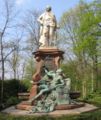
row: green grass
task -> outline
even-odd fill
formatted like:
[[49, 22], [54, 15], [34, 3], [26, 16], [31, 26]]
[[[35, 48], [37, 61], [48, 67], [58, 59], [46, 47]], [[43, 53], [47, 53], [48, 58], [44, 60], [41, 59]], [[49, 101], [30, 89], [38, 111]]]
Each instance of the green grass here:
[[84, 113], [79, 115], [67, 116], [57, 117], [43, 116], [39, 117], [31, 116], [14, 116], [1, 113], [0, 114], [0, 120], [101, 120], [101, 109], [99, 110], [87, 113]]
[[97, 105], [95, 106], [101, 107], [101, 93], [97, 92], [96, 92], [92, 94], [89, 94], [85, 100], [84, 101], [89, 103], [92, 104]]
[[[91, 112], [85, 113], [83, 113], [79, 115], [73, 115], [69, 116], [71, 115], [67, 116], [56, 117], [44, 116], [39, 117], [31, 116], [19, 116], [9, 115], [1, 113], [0, 114], [0, 120], [101, 120], [101, 109]], [[101, 94], [99, 93], [95, 93], [88, 95], [86, 99], [85, 100], [86, 102], [91, 103], [100, 107], [98, 108], [101, 108]]]

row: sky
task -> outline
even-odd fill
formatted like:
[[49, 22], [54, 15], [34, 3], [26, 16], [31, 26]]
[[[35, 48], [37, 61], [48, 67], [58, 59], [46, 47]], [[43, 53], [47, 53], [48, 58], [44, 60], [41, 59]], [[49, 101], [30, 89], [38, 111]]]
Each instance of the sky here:
[[[61, 16], [62, 14], [62, 13], [70, 9], [71, 8], [75, 7], [76, 5], [77, 3], [78, 5], [79, 0], [16, 0], [16, 4], [19, 9], [23, 12], [23, 11], [31, 9], [31, 10], [34, 9], [41, 10], [39, 9], [44, 10], [47, 5], [49, 5], [53, 8], [52, 9], [55, 14], [58, 20]], [[84, 0], [88, 2], [94, 1], [92, 0]]]
[[[29, 10], [36, 10], [34, 9], [40, 10], [44, 10], [47, 5], [50, 5], [52, 8], [53, 12], [55, 15], [58, 21], [59, 21], [59, 20], [63, 13], [71, 8], [74, 8], [79, 2], [79, 0], [11, 0], [14, 1], [16, 4], [16, 6], [18, 10], [20, 10], [22, 16], [25, 15], [26, 11]], [[0, 0], [0, 15], [2, 10], [3, 12], [4, 7], [3, 9], [3, 0]], [[88, 2], [94, 1], [92, 0], [84, 0]], [[2, 24], [2, 23], [0, 20], [1, 24]], [[20, 20], [21, 22], [21, 19]]]

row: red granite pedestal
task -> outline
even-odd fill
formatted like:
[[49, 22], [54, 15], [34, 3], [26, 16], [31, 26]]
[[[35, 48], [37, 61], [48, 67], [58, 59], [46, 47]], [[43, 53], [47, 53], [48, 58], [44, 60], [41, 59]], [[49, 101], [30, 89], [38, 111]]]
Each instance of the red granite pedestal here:
[[[43, 75], [42, 71], [42, 67], [45, 66], [48, 68], [50, 69], [48, 70], [55, 70], [59, 68], [60, 66], [61, 61], [63, 58], [63, 54], [65, 53], [61, 50], [55, 47], [43, 47], [45, 48], [41, 48], [35, 52], [33, 52], [34, 57], [36, 61], [36, 71], [33, 76], [33, 82], [32, 87], [29, 94], [29, 99], [33, 97], [37, 94], [37, 84], [40, 79], [41, 81], [41, 79]], [[27, 109], [32, 107], [30, 106], [34, 104], [33, 101], [32, 102], [29, 106], [28, 104], [25, 100], [25, 102], [22, 102], [15, 107], [18, 109]]]
[[[38, 88], [37, 84], [40, 79], [41, 81], [42, 76], [44, 76], [42, 72], [42, 67], [45, 66], [49, 68], [49, 70], [55, 70], [59, 68], [60, 66], [61, 61], [63, 58], [64, 51], [63, 53], [63, 51], [56, 48], [50, 47], [48, 48], [42, 48], [38, 50], [35, 52], [33, 52], [34, 57], [36, 61], [36, 71], [34, 75], [33, 76], [33, 82], [32, 87], [29, 94], [28, 93], [24, 94], [26, 93], [20, 93], [19, 95], [20, 99], [21, 97], [23, 98], [27, 98], [27, 100], [33, 97], [37, 94], [37, 86]], [[77, 108], [82, 107], [86, 104], [82, 103], [79, 103], [79, 102], [77, 103], [70, 104], [66, 105], [66, 104], [56, 106], [55, 109], [56, 110], [65, 110]], [[26, 101], [22, 101], [20, 104], [16, 105], [16, 108], [22, 110], [31, 110], [34, 104], [34, 102], [33, 100], [31, 104], [27, 104], [29, 103]], [[80, 95], [80, 93], [78, 92], [71, 92], [70, 95], [71, 99], [75, 99], [79, 97]]]
[[[59, 68], [60, 67], [60, 63], [63, 58], [64, 51], [63, 53], [63, 51], [58, 49], [58, 48], [53, 47], [50, 47], [46, 48], [42, 48], [38, 50], [35, 52], [33, 52], [34, 57], [36, 61], [36, 71], [34, 75], [33, 76], [33, 82], [36, 83], [43, 77], [41, 76], [44, 76], [42, 72], [42, 67], [45, 66], [48, 68], [50, 69], [48, 70], [55, 70]], [[33, 87], [30, 93], [30, 99], [33, 95], [34, 97], [37, 93], [37, 84], [33, 84]]]
[[[66, 110], [78, 108], [86, 106], [85, 105], [85, 103], [78, 103], [76, 104], [70, 104], [66, 105], [68, 104], [60, 105], [56, 106], [55, 109], [56, 110]], [[30, 105], [19, 103], [21, 104], [16, 105], [16, 108], [22, 110], [30, 110], [34, 107], [31, 105]]]

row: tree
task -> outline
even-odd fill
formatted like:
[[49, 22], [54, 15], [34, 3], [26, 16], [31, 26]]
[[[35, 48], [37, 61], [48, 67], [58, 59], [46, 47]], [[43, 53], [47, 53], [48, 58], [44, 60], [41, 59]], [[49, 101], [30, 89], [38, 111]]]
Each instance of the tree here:
[[[98, 45], [98, 39], [101, 34], [100, 35], [100, 31], [98, 27], [100, 21], [101, 15], [101, 14], [99, 14], [101, 11], [101, 7], [98, 1], [93, 2], [89, 4], [83, 1], [80, 1], [80, 2], [75, 8], [70, 10], [70, 11], [65, 12], [61, 18], [60, 25], [61, 23], [62, 30], [63, 40], [65, 40], [67, 44], [69, 44], [68, 46], [74, 55], [75, 55], [74, 60], [78, 62], [77, 70], [79, 73], [78, 79], [81, 79], [82, 81], [82, 89], [83, 97], [86, 97], [87, 92], [88, 80], [92, 78], [92, 82], [91, 87], [92, 85], [92, 90], [96, 90], [98, 87], [97, 79], [98, 73], [98, 50], [99, 52]], [[87, 74], [90, 72], [92, 74]], [[96, 83], [96, 86], [93, 85]], [[93, 79], [92, 77], [93, 74]]]
[[34, 62], [32, 58], [29, 58], [26, 63], [25, 68], [25, 72], [24, 79], [29, 80], [31, 81], [32, 79], [33, 73], [35, 72], [34, 67]]
[[[7, 60], [9, 64], [9, 66], [11, 69], [13, 73], [13, 79], [19, 79], [19, 74], [18, 76], [19, 71], [20, 70], [18, 70], [21, 63], [20, 64], [21, 58], [20, 52], [22, 51], [22, 46], [20, 44], [23, 37], [23, 32], [20, 33], [22, 33], [19, 37], [18, 33], [16, 36], [16, 40], [14, 40], [16, 44], [17, 47], [9, 57]], [[21, 72], [20, 71], [20, 73], [21, 73]]]
[[26, 42], [27, 42], [27, 49], [31, 51], [35, 50], [36, 47], [36, 50], [39, 46], [39, 42], [40, 32], [40, 27], [38, 22], [37, 21], [38, 18], [41, 12], [39, 11], [34, 10], [32, 11], [28, 11], [24, 18], [24, 24], [23, 22], [22, 27], [24, 27], [26, 31], [28, 34], [27, 33], [28, 37], [28, 38]]
[[3, 100], [3, 83], [5, 76], [5, 62], [10, 54], [17, 49], [17, 47], [15, 43], [10, 40], [12, 38], [10, 37], [11, 35], [10, 33], [11, 31], [14, 27], [14, 21], [16, 16], [16, 12], [13, 10], [15, 9], [14, 6], [14, 2], [11, 0], [7, 1], [9, 0], [4, 0], [2, 1], [3, 5], [1, 4], [0, 3], [2, 10], [0, 18], [0, 60], [1, 66], [2, 72], [1, 70], [2, 74], [1, 79], [2, 80], [1, 95], [1, 104]]
[[[76, 70], [77, 68], [77, 72], [78, 70], [80, 74], [78, 74], [78, 79], [81, 80], [82, 78], [83, 75], [84, 77], [84, 71], [86, 70], [84, 70], [86, 62], [84, 61], [85, 57], [84, 50], [82, 50], [84, 49], [80, 50], [80, 44], [77, 44], [81, 41], [83, 40], [81, 38], [80, 40], [79, 34], [77, 32], [80, 26], [80, 17], [79, 13], [80, 15], [82, 11], [79, 10], [80, 6], [78, 4], [78, 6], [73, 9], [72, 9], [69, 11], [64, 13], [62, 17], [60, 22], [62, 29], [63, 38], [66, 42], [68, 45], [68, 49], [71, 49], [69, 50], [73, 52], [71, 53], [75, 55], [74, 59], [78, 62], [74, 62], [79, 65], [77, 66]], [[83, 79], [82, 82], [84, 81]], [[84, 87], [84, 82], [83, 85]], [[84, 89], [83, 92], [84, 94]], [[64, 37], [65, 35], [65, 39]]]
[[[101, 10], [101, 2], [98, 2], [96, 1], [90, 4], [84, 4], [84, 2], [79, 3], [81, 4], [82, 9], [81, 7], [80, 10], [81, 8], [81, 12], [83, 8], [82, 6], [85, 5], [85, 9], [83, 10], [83, 14], [81, 15], [80, 13], [80, 26], [77, 33], [78, 33], [80, 38], [83, 41], [77, 44], [80, 44], [80, 50], [84, 50], [84, 51], [87, 57], [88, 55], [90, 60], [91, 58], [92, 62], [92, 84], [96, 83], [94, 84], [96, 85], [92, 87], [92, 90], [94, 90], [98, 89], [98, 50], [99, 52], [98, 45], [99, 47], [98, 40], [100, 34], [101, 36], [101, 33], [99, 29], [99, 26], [98, 26], [100, 22], [101, 15], [99, 14], [98, 14]], [[99, 5], [100, 7], [98, 8], [97, 6]]]
[[39, 48], [39, 43], [40, 31], [40, 27], [38, 22], [37, 21], [38, 18], [41, 12], [40, 11], [32, 10], [31, 11], [27, 11], [27, 14], [25, 14], [24, 21], [22, 25], [22, 28], [23, 26], [25, 30], [27, 35], [27, 38], [25, 42], [26, 46], [24, 50], [25, 50], [27, 54], [26, 53], [26, 57], [25, 60], [26, 58], [25, 66], [24, 79], [32, 80], [32, 77], [34, 73], [34, 63], [33, 56], [32, 52]]

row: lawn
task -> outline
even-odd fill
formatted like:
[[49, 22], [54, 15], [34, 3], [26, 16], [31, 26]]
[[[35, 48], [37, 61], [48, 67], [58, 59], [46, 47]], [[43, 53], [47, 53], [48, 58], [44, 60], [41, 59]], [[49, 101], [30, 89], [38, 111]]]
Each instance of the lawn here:
[[79, 115], [67, 116], [57, 117], [43, 116], [39, 117], [31, 116], [14, 116], [1, 113], [0, 114], [0, 120], [101, 120], [101, 109], [91, 112], [87, 113], [84, 113]]

